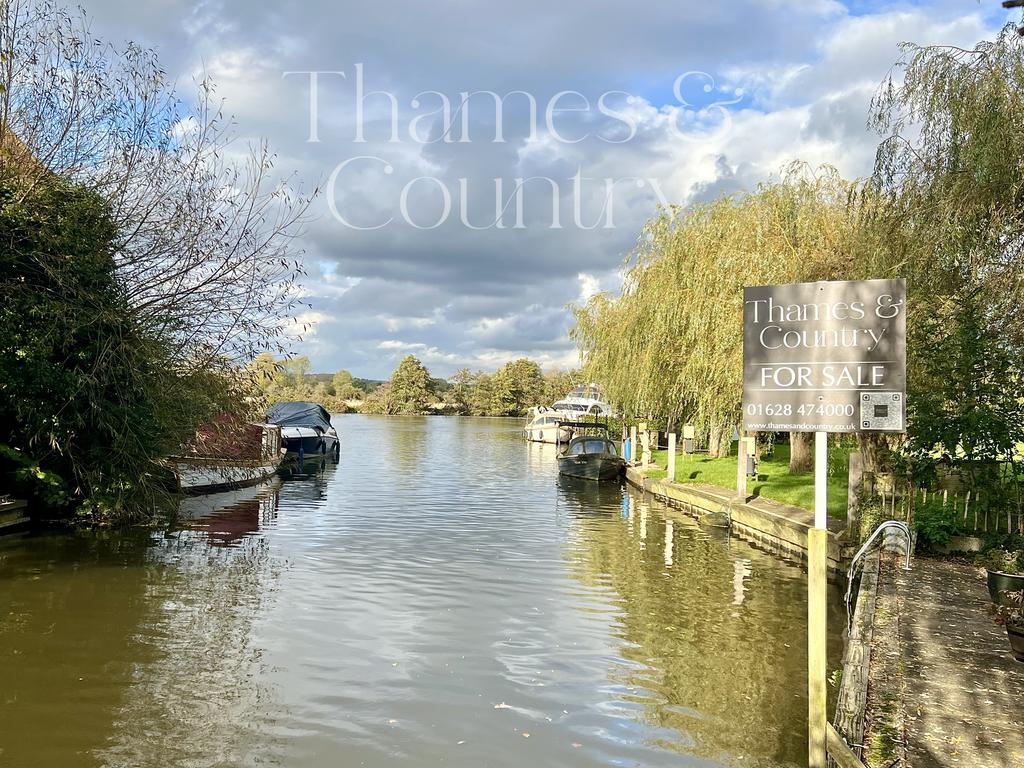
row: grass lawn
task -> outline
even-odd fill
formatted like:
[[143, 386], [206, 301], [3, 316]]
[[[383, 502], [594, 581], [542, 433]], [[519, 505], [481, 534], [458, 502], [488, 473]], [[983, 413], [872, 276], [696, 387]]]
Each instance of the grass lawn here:
[[[795, 474], [789, 472], [789, 445], [782, 444], [774, 447], [773, 454], [763, 456], [758, 468], [758, 478], [748, 478], [748, 493], [813, 511], [814, 501], [814, 472]], [[678, 452], [676, 460], [676, 481], [682, 483], [703, 483], [715, 485], [732, 490], [736, 489], [737, 458], [734, 454], [725, 458], [710, 458], [703, 454], [685, 456]], [[846, 519], [848, 473], [847, 468], [848, 455], [841, 449], [829, 448], [835, 455], [830, 464], [830, 474], [828, 482], [828, 509], [830, 517]], [[647, 475], [654, 478], [666, 478], [667, 451], [653, 451], [653, 460], [660, 467], [648, 470]]]

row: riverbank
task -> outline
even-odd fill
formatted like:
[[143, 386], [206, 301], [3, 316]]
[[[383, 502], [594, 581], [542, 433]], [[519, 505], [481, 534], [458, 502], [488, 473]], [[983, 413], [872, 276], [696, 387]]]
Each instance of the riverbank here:
[[[768, 454], [763, 454], [759, 462], [757, 476], [748, 479], [748, 492], [750, 496], [767, 498], [796, 508], [812, 509], [814, 498], [814, 472], [790, 473], [790, 450], [787, 444], [779, 444]], [[737, 457], [734, 452], [729, 456], [713, 458], [704, 453], [688, 454], [676, 452], [675, 481], [683, 484], [698, 483], [713, 485], [735, 492], [737, 475]], [[848, 455], [846, 451], [833, 448], [830, 452], [830, 466], [827, 502], [829, 517], [843, 520], [847, 519], [848, 477]], [[653, 450], [651, 458], [655, 465], [645, 472], [650, 478], [666, 479], [667, 450]]]
[[[808, 531], [814, 526], [814, 515], [811, 511], [765, 498], [750, 496], [742, 500], [737, 498], [734, 490], [710, 484], [671, 482], [664, 478], [652, 477], [650, 467], [646, 472], [638, 466], [629, 466], [626, 472], [627, 482], [652, 494], [674, 507], [679, 508], [694, 517], [720, 525], [729, 526], [732, 532], [778, 554], [801, 560], [806, 559]], [[837, 571], [843, 567], [843, 545], [839, 535], [845, 530], [845, 522], [838, 520], [829, 520], [828, 557], [830, 571]]]

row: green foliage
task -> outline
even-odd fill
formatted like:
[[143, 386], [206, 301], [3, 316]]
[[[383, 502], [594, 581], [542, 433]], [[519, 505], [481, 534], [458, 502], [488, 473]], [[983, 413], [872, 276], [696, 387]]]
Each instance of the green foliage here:
[[356, 387], [354, 379], [351, 373], [346, 370], [340, 370], [333, 376], [329, 394], [342, 401], [361, 399], [363, 394], [361, 390]]
[[974, 560], [977, 565], [991, 570], [1011, 574], [1024, 574], [1024, 549], [1012, 550], [993, 548], [978, 555]]
[[541, 404], [544, 393], [544, 380], [539, 364], [524, 357], [506, 364], [495, 373], [492, 382], [490, 415], [512, 416], [525, 414], [530, 407]]
[[362, 409], [365, 413], [408, 415], [428, 413], [430, 405], [434, 402], [434, 396], [431, 390], [431, 378], [429, 372], [415, 356], [407, 355], [394, 371], [390, 380], [376, 389], [365, 399]]
[[587, 378], [602, 384], [610, 401], [629, 418], [665, 417], [676, 424], [682, 419], [714, 433], [712, 450], [727, 448], [732, 426], [738, 422], [742, 383], [742, 290], [745, 285], [847, 277], [852, 259], [854, 216], [847, 203], [857, 189], [828, 168], [815, 173], [794, 165], [779, 183], [762, 185], [753, 193], [686, 209], [675, 207], [665, 210], [646, 224], [634, 253], [621, 296], [597, 295], [584, 307], [575, 308], [576, 324], [571, 334], [581, 348]]
[[549, 405], [565, 396], [580, 378], [579, 372], [552, 371], [545, 374], [537, 363], [526, 358], [520, 358], [504, 365], [492, 375], [481, 371], [472, 374], [468, 368], [460, 369], [450, 380], [451, 386], [445, 394], [445, 402], [455, 413], [485, 416], [524, 416], [529, 408], [539, 405]]
[[392, 401], [394, 405], [393, 413], [404, 414], [417, 414], [426, 412], [433, 399], [430, 388], [430, 373], [414, 355], [407, 355], [393, 373], [390, 381]]
[[308, 373], [310, 362], [306, 356], [278, 359], [269, 353], [261, 353], [249, 366], [249, 373], [262, 396], [264, 407], [280, 401], [306, 401], [319, 403], [332, 413], [346, 413], [349, 409], [346, 401], [363, 399], [363, 391], [357, 387], [350, 372], [342, 370], [331, 376]]
[[141, 325], [117, 278], [111, 253], [115, 233], [103, 201], [98, 196], [52, 177], [27, 189], [13, 179], [0, 180], [0, 291], [0, 443], [0, 471], [15, 492], [27, 495], [50, 515], [84, 514], [104, 520], [137, 515], [152, 509], [161, 496], [156, 462], [190, 436], [196, 423], [233, 402], [231, 382], [209, 371], [182, 373], [166, 347]]
[[1024, 315], [1019, 310], [1024, 293], [1024, 144], [1018, 139], [1024, 112], [1024, 43], [1010, 25], [991, 41], [982, 41], [972, 48], [905, 45], [903, 58], [874, 101], [872, 120], [885, 137], [878, 151], [873, 182], [887, 203], [870, 224], [883, 246], [874, 252], [874, 262], [892, 264], [909, 280], [908, 349], [909, 466], [919, 483], [934, 480], [936, 459], [961, 471], [982, 506], [1001, 505], [1004, 488], [994, 462], [1011, 458], [1024, 433], [1024, 406], [1020, 401], [1021, 377], [1019, 361], [1024, 350]]
[[920, 544], [932, 549], [946, 545], [952, 537], [960, 531], [960, 525], [954, 509], [940, 504], [933, 504], [929, 503], [915, 508], [913, 525], [918, 534]]

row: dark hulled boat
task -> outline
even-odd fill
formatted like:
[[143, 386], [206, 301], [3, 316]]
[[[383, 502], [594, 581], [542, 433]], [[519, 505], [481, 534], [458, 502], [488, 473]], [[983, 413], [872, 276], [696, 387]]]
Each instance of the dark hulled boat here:
[[330, 456], [337, 459], [340, 453], [340, 442], [327, 411], [319, 404], [308, 402], [283, 402], [275, 405], [267, 412], [266, 422], [280, 426], [282, 441], [289, 454], [312, 458], [316, 456]]
[[624, 472], [625, 461], [619, 456], [614, 443], [606, 436], [590, 434], [573, 438], [558, 457], [559, 472], [564, 475], [592, 480], [615, 480]]

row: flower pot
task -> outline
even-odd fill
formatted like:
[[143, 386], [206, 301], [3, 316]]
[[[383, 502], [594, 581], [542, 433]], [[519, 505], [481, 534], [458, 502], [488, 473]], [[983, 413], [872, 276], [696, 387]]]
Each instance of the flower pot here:
[[1024, 591], [1024, 574], [1010, 574], [997, 571], [987, 570], [987, 577], [988, 591], [993, 602], [997, 605], [1007, 605], [1011, 604], [1004, 592], [1015, 592]]
[[1015, 659], [1020, 662], [1024, 662], [1024, 626], [1014, 626], [1008, 625], [1006, 627], [1012, 653]]

